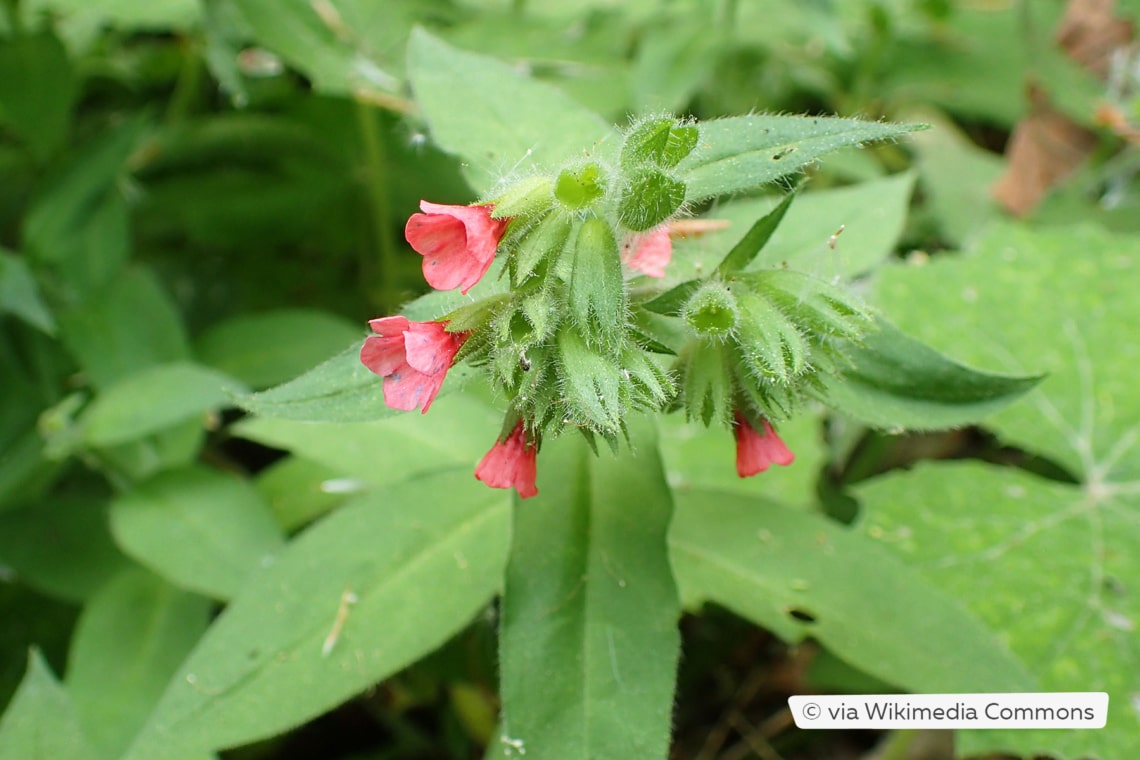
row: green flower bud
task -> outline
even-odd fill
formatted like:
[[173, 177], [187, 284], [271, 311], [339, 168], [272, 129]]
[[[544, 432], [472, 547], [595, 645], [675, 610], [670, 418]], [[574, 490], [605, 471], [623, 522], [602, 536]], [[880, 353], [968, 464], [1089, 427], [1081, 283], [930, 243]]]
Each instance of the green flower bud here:
[[576, 211], [585, 210], [604, 195], [606, 178], [600, 166], [595, 163], [588, 163], [583, 166], [565, 169], [560, 172], [554, 186], [554, 197], [567, 209]]
[[568, 302], [571, 316], [582, 331], [587, 343], [603, 345], [612, 348], [619, 346], [624, 338], [627, 322], [626, 294], [618, 247], [609, 223], [597, 218], [589, 218], [581, 224], [574, 245], [573, 267], [570, 276]]
[[739, 316], [737, 301], [727, 284], [715, 281], [711, 281], [704, 284], [691, 296], [682, 309], [681, 313], [686, 322], [705, 338], [723, 339], [729, 336], [737, 325]]
[[494, 207], [490, 217], [497, 219], [540, 216], [545, 213], [554, 206], [553, 186], [555, 182], [548, 176], [531, 176], [515, 182], [502, 193], [488, 201]]
[[750, 374], [756, 377], [770, 379], [780, 383], [787, 383], [804, 372], [808, 367], [809, 346], [803, 335], [786, 315], [761, 296], [753, 293], [743, 293], [740, 299], [741, 316], [736, 336], [742, 359]]
[[747, 275], [748, 282], [789, 317], [802, 332], [857, 341], [872, 328], [872, 315], [850, 292], [820, 279], [799, 272], [777, 269]]
[[694, 149], [697, 143], [699, 134], [696, 126], [678, 124], [676, 120], [671, 118], [658, 118], [644, 121], [634, 126], [627, 135], [621, 151], [621, 166], [627, 170], [634, 170], [648, 164], [663, 168], [673, 168]]
[[653, 228], [665, 221], [679, 210], [685, 200], [686, 188], [684, 183], [657, 169], [646, 169], [633, 176], [624, 190], [619, 202], [618, 213], [621, 223], [631, 230], [640, 232]]

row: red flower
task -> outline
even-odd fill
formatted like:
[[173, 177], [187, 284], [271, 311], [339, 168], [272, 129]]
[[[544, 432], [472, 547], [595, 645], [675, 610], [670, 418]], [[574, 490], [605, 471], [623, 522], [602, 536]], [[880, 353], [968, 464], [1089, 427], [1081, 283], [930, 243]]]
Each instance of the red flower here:
[[448, 333], [443, 322], [411, 322], [401, 315], [371, 320], [369, 324], [376, 335], [367, 338], [361, 350], [360, 357], [363, 364], [376, 374], [384, 377], [383, 388], [385, 403], [391, 408], [410, 411], [420, 405], [425, 414], [439, 391], [459, 349], [467, 338], [467, 333]]
[[772, 463], [784, 466], [790, 465], [794, 460], [794, 455], [779, 437], [767, 420], [763, 420], [764, 433], [757, 432], [740, 412], [735, 412], [735, 435], [737, 446], [736, 466], [739, 477], [748, 477], [766, 471]]
[[459, 287], [464, 295], [479, 281], [489, 268], [509, 220], [491, 218], [493, 205], [465, 206], [441, 205], [421, 200], [420, 207], [424, 213], [413, 214], [405, 226], [405, 236], [409, 244], [424, 257], [422, 267], [425, 278], [432, 287], [439, 290], [449, 290]]
[[536, 449], [533, 443], [528, 442], [522, 421], [520, 421], [508, 437], [503, 441], [497, 441], [475, 469], [475, 477], [491, 487], [504, 489], [514, 487], [522, 498], [527, 498], [537, 495], [538, 491], [535, 484], [536, 476]]
[[647, 232], [630, 236], [623, 245], [623, 260], [630, 268], [652, 277], [661, 278], [665, 276], [665, 268], [672, 259], [672, 246], [669, 225], [663, 224]]

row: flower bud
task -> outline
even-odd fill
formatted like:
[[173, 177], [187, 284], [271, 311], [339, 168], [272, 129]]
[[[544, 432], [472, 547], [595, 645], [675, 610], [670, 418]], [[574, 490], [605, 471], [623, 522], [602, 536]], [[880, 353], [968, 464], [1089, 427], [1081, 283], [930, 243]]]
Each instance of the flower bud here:
[[723, 339], [729, 336], [736, 326], [739, 318], [739, 311], [736, 299], [727, 285], [716, 281], [709, 281], [703, 285], [691, 296], [682, 309], [682, 315], [686, 322], [705, 338]]
[[563, 206], [570, 210], [579, 211], [586, 209], [605, 194], [605, 176], [600, 166], [591, 162], [579, 167], [563, 169], [558, 176], [554, 186], [554, 196]]
[[551, 177], [537, 175], [524, 178], [513, 183], [502, 193], [489, 201], [493, 206], [492, 218], [525, 218], [538, 216], [546, 213], [554, 204], [553, 188], [554, 184]]
[[749, 372], [757, 377], [768, 378], [781, 383], [787, 383], [807, 369], [808, 363], [809, 347], [804, 337], [788, 317], [762, 296], [752, 293], [745, 293], [740, 298], [741, 315], [736, 336], [742, 358]]
[[643, 170], [634, 175], [625, 188], [619, 202], [618, 213], [621, 223], [632, 231], [641, 232], [657, 226], [665, 221], [679, 210], [685, 200], [686, 188], [684, 183], [660, 170], [652, 168]]
[[619, 252], [612, 230], [607, 222], [595, 217], [586, 220], [581, 224], [575, 242], [572, 272], [570, 276], [568, 299], [570, 314], [584, 334], [587, 343], [615, 347], [621, 344], [627, 321], [626, 296]]
[[592, 351], [573, 327], [564, 327], [559, 333], [557, 339], [563, 391], [570, 421], [588, 428], [607, 437], [615, 435], [620, 431], [622, 420], [629, 407], [629, 389], [620, 367], [611, 359]]
[[676, 120], [671, 118], [658, 118], [644, 121], [634, 126], [627, 135], [621, 151], [621, 166], [628, 170], [635, 169], [648, 164], [663, 168], [673, 168], [694, 149], [698, 140], [698, 130], [696, 126], [678, 124]]
[[723, 344], [700, 340], [693, 340], [683, 354], [684, 368], [684, 401], [687, 418], [691, 420], [699, 419], [708, 427], [714, 420], [719, 424], [727, 423], [731, 409], [732, 384], [727, 363], [727, 347]]

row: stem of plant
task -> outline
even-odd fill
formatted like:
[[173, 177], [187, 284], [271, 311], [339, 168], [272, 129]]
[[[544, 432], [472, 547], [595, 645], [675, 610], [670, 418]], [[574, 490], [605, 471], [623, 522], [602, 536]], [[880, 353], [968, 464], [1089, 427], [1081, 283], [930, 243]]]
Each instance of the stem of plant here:
[[371, 217], [376, 256], [374, 260], [371, 248], [365, 246], [360, 265], [362, 278], [370, 297], [382, 311], [395, 308], [397, 304], [395, 249], [390, 234], [392, 218], [385, 182], [388, 167], [386, 147], [381, 136], [377, 110], [368, 104], [357, 101], [356, 110], [367, 170], [366, 186], [371, 204]]
[[202, 62], [195, 43], [190, 38], [182, 37], [180, 41], [180, 45], [183, 55], [182, 61], [171, 98], [166, 109], [165, 118], [168, 123], [177, 123], [186, 117], [190, 111], [200, 86], [203, 72]]

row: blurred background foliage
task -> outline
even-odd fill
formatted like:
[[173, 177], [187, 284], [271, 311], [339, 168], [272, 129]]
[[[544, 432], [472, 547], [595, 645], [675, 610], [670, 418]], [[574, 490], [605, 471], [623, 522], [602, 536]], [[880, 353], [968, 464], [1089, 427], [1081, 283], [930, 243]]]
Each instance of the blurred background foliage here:
[[[618, 125], [634, 114], [667, 111], [704, 119], [753, 111], [851, 115], [934, 124], [909, 142], [841, 152], [809, 172], [824, 213], [842, 203], [848, 216], [881, 212], [843, 189], [870, 180], [910, 212], [881, 218], [892, 254], [919, 258], [972, 243], [996, 220], [1017, 215], [1040, 227], [1086, 221], [1118, 233], [1140, 234], [1140, 50], [1134, 38], [1140, 3], [1045, 0], [634, 0], [630, 2], [370, 0], [0, 0], [0, 705], [22, 678], [28, 646], [39, 646], [55, 673], [68, 673], [69, 646], [81, 606], [155, 550], [130, 525], [129, 506], [116, 496], [171, 471], [221, 503], [253, 502], [255, 544], [271, 545], [344, 500], [335, 490], [314, 488], [338, 474], [325, 465], [230, 437], [219, 376], [231, 392], [270, 387], [312, 367], [360, 337], [366, 319], [390, 312], [424, 289], [419, 257], [406, 254], [402, 226], [422, 198], [461, 204], [473, 200], [458, 161], [433, 147], [405, 79], [404, 49], [412, 27], [421, 25], [458, 47], [491, 55], [558, 87]], [[361, 698], [286, 737], [232, 753], [232, 757], [474, 757], [490, 738], [495, 718], [494, 618], [489, 614], [435, 655]], [[764, 757], [737, 723], [749, 715], [771, 736], [781, 731], [780, 695], [803, 685], [876, 688], [866, 677], [822, 652], [807, 670], [770, 635], [715, 609], [685, 620], [676, 757]], [[813, 499], [818, 484], [835, 514], [845, 512], [844, 485], [900, 463], [993, 444], [976, 430], [950, 436], [834, 438], [828, 467], [800, 469], [795, 493]], [[851, 757], [868, 749], [873, 736], [799, 737], [784, 745], [784, 757]], [[152, 695], [207, 623], [212, 606], [198, 596], [177, 601], [184, 637], [153, 677]], [[224, 600], [237, 578], [220, 575], [194, 590]], [[827, 257], [828, 221], [814, 231], [817, 254]]]

